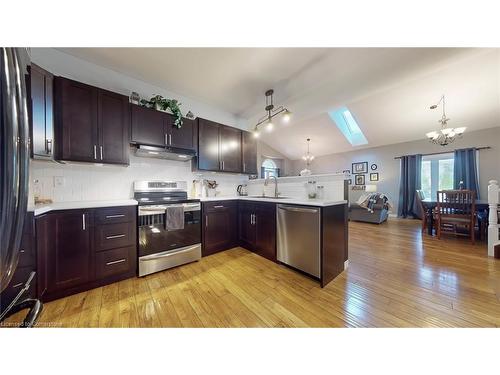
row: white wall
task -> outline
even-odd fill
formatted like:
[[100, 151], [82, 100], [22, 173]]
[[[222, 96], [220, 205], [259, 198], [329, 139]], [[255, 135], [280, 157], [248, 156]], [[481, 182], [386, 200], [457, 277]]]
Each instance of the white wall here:
[[246, 129], [246, 122], [242, 119], [201, 102], [194, 100], [171, 91], [166, 88], [161, 88], [133, 78], [120, 73], [86, 61], [75, 57], [52, 48], [31, 48], [31, 57], [33, 62], [57, 76], [58, 75], [129, 96], [132, 91], [138, 92], [142, 98], [150, 99], [154, 94], [159, 94], [167, 98], [176, 99], [182, 103], [181, 108], [182, 113], [184, 114], [191, 110], [195, 117], [202, 117], [231, 126]]
[[280, 172], [281, 176], [289, 176], [292, 172], [292, 161], [285, 156], [281, 153], [260, 140], [257, 143], [257, 161], [259, 177], [260, 177], [260, 169], [264, 160], [268, 158], [274, 159], [276, 163], [278, 168], [280, 168]]
[[[480, 195], [481, 199], [487, 199], [487, 189], [488, 181], [492, 179], [500, 179], [500, 127], [471, 132], [466, 132], [462, 138], [445, 147], [434, 145], [424, 139], [416, 141], [359, 150], [350, 152], [334, 154], [317, 157], [311, 166], [313, 174], [326, 173], [336, 173], [351, 168], [351, 163], [368, 161], [369, 167], [373, 163], [378, 165], [379, 180], [376, 184], [377, 190], [388, 195], [395, 206], [393, 211], [397, 212], [397, 206], [399, 194], [399, 160], [393, 158], [402, 155], [450, 151], [460, 148], [472, 147], [491, 146], [493, 149], [480, 151], [479, 158]], [[293, 160], [293, 173], [298, 174], [303, 167], [303, 160]], [[351, 201], [360, 194], [351, 191]], [[369, 184], [369, 172], [366, 176], [366, 184]]]
[[[130, 154], [130, 166], [95, 165], [87, 163], [61, 164], [45, 161], [32, 160], [30, 166], [30, 196], [34, 197], [35, 191], [40, 197], [51, 199], [55, 202], [93, 200], [129, 199], [133, 197], [132, 185], [135, 180], [179, 180], [188, 182], [188, 188], [190, 191], [192, 181], [200, 175], [209, 180], [216, 180], [219, 184], [217, 190], [221, 196], [236, 195], [236, 186], [248, 180], [248, 176], [233, 174], [218, 174], [209, 172], [201, 173], [191, 171], [191, 162], [183, 162], [149, 158], [136, 157]], [[60, 187], [55, 186], [55, 177], [64, 177], [64, 186]]]

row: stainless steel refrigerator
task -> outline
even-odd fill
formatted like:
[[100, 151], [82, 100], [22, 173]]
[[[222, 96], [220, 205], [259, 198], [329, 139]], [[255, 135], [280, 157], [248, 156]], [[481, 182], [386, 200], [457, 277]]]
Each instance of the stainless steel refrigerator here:
[[28, 106], [30, 102], [28, 92], [29, 71], [30, 59], [26, 48], [0, 48], [0, 94], [1, 112], [0, 123], [1, 127], [0, 138], [0, 185], [1, 189], [0, 202], [0, 300], [1, 304], [0, 317], [0, 324], [16, 312], [23, 316], [18, 325], [25, 327], [32, 327], [36, 322], [42, 309], [42, 305], [40, 301], [27, 295], [30, 285], [36, 275], [32, 272], [24, 283], [24, 287], [12, 298], [1, 300], [3, 291], [9, 284], [16, 270], [19, 258], [20, 246], [24, 222], [27, 209], [30, 147]]

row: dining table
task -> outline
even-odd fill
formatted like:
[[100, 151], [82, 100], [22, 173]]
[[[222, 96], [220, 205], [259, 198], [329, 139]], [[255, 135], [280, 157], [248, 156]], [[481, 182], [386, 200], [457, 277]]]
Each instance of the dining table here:
[[[427, 232], [429, 235], [433, 235], [434, 219], [432, 211], [437, 205], [437, 200], [434, 198], [426, 198], [422, 200], [422, 201], [427, 211], [428, 217], [429, 219], [427, 223]], [[477, 213], [479, 218], [483, 220], [487, 220], [488, 216], [489, 206], [487, 200], [475, 200], [475, 207]]]

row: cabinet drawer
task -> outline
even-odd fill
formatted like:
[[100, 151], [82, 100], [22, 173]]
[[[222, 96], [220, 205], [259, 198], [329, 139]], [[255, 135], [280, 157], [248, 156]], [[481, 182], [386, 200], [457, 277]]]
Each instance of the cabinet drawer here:
[[202, 207], [206, 210], [211, 211], [229, 208], [237, 207], [237, 201], [233, 200], [225, 200], [221, 201], [218, 201], [204, 202]]
[[23, 233], [20, 248], [20, 252], [19, 256], [18, 267], [22, 267], [35, 266], [35, 253], [33, 243], [33, 237], [32, 233]]
[[96, 251], [100, 251], [115, 248], [135, 245], [136, 241], [136, 227], [134, 222], [130, 222], [128, 223], [124, 223], [101, 225], [96, 227], [95, 237], [96, 247]]
[[136, 217], [136, 206], [123, 206], [119, 207], [114, 207], [95, 209], [95, 224], [107, 224], [124, 223], [128, 222], [135, 221]]
[[100, 279], [128, 272], [135, 269], [136, 259], [136, 246], [131, 246], [127, 247], [104, 251], [96, 254], [96, 278]]

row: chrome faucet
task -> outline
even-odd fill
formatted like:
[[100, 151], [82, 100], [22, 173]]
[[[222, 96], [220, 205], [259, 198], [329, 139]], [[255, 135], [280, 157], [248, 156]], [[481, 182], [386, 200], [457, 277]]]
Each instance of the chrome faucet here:
[[264, 186], [267, 186], [269, 182], [270, 179], [273, 178], [275, 182], [275, 189], [274, 196], [276, 199], [279, 195], [278, 190], [278, 181], [276, 176], [269, 176], [265, 179], [264, 184]]

